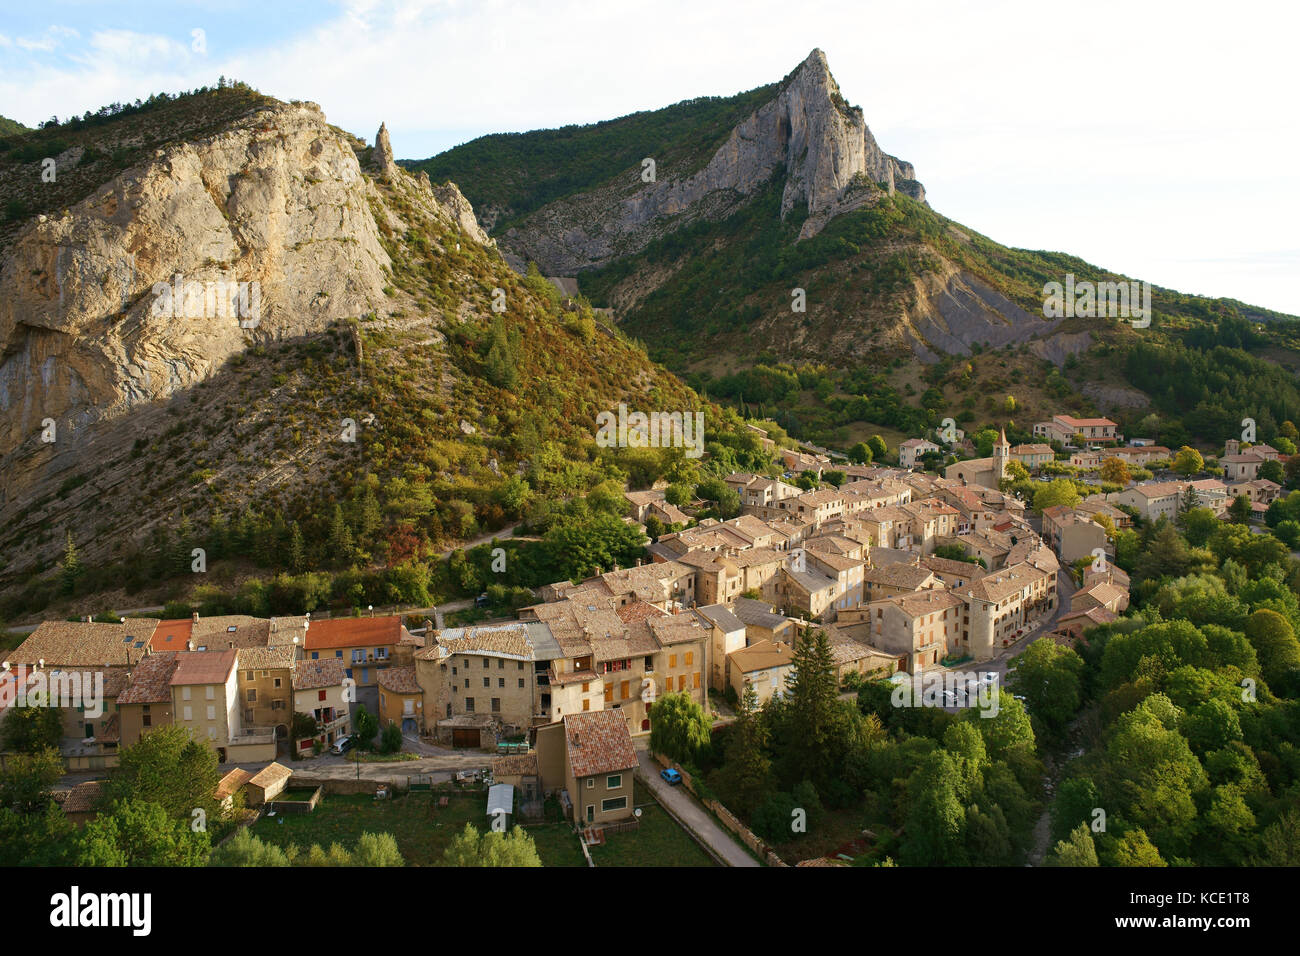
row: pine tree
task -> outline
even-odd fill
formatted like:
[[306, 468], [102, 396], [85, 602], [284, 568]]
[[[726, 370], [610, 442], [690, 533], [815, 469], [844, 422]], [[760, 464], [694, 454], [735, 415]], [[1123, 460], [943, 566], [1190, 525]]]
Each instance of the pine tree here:
[[768, 733], [758, 706], [757, 695], [751, 683], [747, 683], [740, 701], [738, 716], [731, 730], [725, 765], [720, 772], [720, 783], [730, 807], [747, 817], [755, 811], [770, 788], [771, 782], [771, 762], [765, 751], [768, 741]]
[[786, 709], [787, 733], [785, 742], [786, 779], [796, 782], [807, 779], [822, 787], [830, 777], [835, 748], [829, 746], [838, 724], [838, 688], [834, 658], [826, 631], [819, 629], [797, 641], [793, 656], [793, 675], [787, 679], [788, 697]]
[[298, 521], [293, 521], [290, 526], [289, 565], [295, 573], [300, 573], [306, 569], [305, 546], [303, 537]]
[[66, 536], [64, 560], [61, 564], [61, 575], [62, 587], [65, 594], [73, 594], [77, 583], [84, 571], [72, 534], [69, 529]]
[[345, 522], [341, 506], [336, 503], [334, 509], [328, 541], [328, 549], [334, 564], [339, 567], [348, 567], [352, 562], [354, 554], [354, 543], [351, 530]]

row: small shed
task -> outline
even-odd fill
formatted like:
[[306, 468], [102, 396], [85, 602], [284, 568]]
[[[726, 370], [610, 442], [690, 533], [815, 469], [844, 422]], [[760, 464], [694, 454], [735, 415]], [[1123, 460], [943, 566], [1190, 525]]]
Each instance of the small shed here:
[[246, 786], [248, 793], [248, 806], [258, 806], [273, 799], [285, 790], [292, 775], [292, 770], [276, 762], [272, 762], [247, 781]]
[[488, 798], [487, 815], [492, 822], [492, 829], [500, 831], [504, 831], [508, 826], [514, 811], [514, 786], [510, 784], [494, 784], [489, 789]]

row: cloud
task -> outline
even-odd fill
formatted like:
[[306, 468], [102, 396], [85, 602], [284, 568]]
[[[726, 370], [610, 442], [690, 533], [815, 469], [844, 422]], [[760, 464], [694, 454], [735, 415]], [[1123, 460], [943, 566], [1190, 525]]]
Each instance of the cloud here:
[[1264, 28], [1272, 17], [1247, 0], [1241, 14], [1225, 19], [1217, 2], [1184, 0], [1175, 16], [1123, 0], [1044, 5], [1036, 0], [988, 0], [980, 5], [921, 0], [904, 7], [885, 0], [803, 0], [793, 16], [787, 0], [751, 0], [742, 6], [684, 0], [347, 0], [323, 8], [325, 20], [274, 20], [259, 33], [255, 20], [221, 36], [213, 22], [206, 57], [192, 51], [187, 26], [172, 36], [123, 29], [97, 30], [62, 62], [43, 54], [20, 69], [0, 65], [0, 111], [29, 123], [146, 95], [212, 84], [220, 74], [243, 80], [274, 96], [318, 101], [332, 122], [368, 138], [386, 120], [398, 157], [422, 158], [479, 134], [600, 121], [702, 95], [726, 95], [779, 81], [815, 47], [822, 48], [847, 100], [861, 107], [882, 148], [914, 163], [935, 209], [1008, 245], [1067, 250], [1159, 284], [1229, 295], [1300, 314], [1300, 290], [1254, 284], [1247, 270], [1196, 264], [1198, 256], [1232, 257], [1293, 248], [1292, 224], [1300, 218], [1300, 126], [1279, 120], [1277, 94], [1293, 87], [1289, 31]]

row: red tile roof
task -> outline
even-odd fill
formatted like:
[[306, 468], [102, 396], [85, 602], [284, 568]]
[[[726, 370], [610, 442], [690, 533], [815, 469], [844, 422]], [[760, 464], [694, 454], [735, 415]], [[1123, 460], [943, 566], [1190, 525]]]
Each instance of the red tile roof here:
[[187, 652], [177, 654], [177, 666], [170, 682], [172, 686], [189, 685], [222, 684], [226, 682], [237, 663], [237, 651], [233, 649], [222, 651]]
[[568, 763], [574, 776], [579, 778], [631, 769], [637, 767], [637, 759], [626, 721], [618, 711], [608, 710], [564, 716], [564, 728]]
[[402, 625], [400, 616], [344, 618], [311, 622], [305, 637], [305, 647], [310, 650], [362, 647], [395, 646], [401, 638]]

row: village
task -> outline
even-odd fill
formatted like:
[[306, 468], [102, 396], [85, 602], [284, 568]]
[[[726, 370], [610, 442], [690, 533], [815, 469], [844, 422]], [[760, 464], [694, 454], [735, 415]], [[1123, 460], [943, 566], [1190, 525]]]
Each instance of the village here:
[[[1026, 473], [1039, 480], [1063, 461], [1082, 481], [1113, 459], [1137, 469], [1169, 462], [1171, 451], [1138, 439], [1123, 445], [1112, 421], [1058, 416], [1033, 428], [1042, 443], [1011, 445], [1002, 431], [987, 458], [961, 458], [944, 466], [938, 452], [973, 453], [975, 446], [962, 434], [904, 440], [895, 465], [834, 462], [828, 454], [771, 446], [777, 474], [730, 473], [723, 481], [739, 496], [740, 515], [696, 521], [657, 489], [625, 492], [629, 522], [665, 528], [635, 566], [544, 586], [516, 618], [448, 628], [400, 614], [333, 618], [239, 616], [44, 622], [0, 664], [4, 706], [38, 684], [62, 710], [65, 763], [70, 774], [91, 775], [114, 767], [117, 754], [157, 727], [178, 724], [212, 747], [223, 767], [222, 798], [243, 788], [253, 807], [265, 805], [347, 751], [359, 708], [400, 729], [405, 747], [426, 760], [417, 769], [483, 766], [482, 777], [511, 788], [505, 813], [535, 819], [546, 799], [557, 800], [567, 821], [590, 838], [634, 820], [633, 777], [638, 774], [670, 801], [685, 801], [647, 752], [657, 700], [680, 694], [725, 722], [737, 700], [752, 690], [759, 705], [785, 692], [799, 643], [818, 630], [827, 634], [840, 688], [973, 668], [993, 682], [1005, 677], [1007, 661], [1039, 636], [1070, 644], [1091, 627], [1113, 621], [1129, 606], [1128, 576], [1113, 563], [1113, 531], [1174, 514], [1192, 497], [1220, 517], [1243, 495], [1257, 516], [1281, 489], [1257, 473], [1278, 451], [1229, 441], [1220, 462], [1225, 477], [1141, 482], [1035, 511], [1008, 479]], [[73, 818], [89, 814], [101, 781], [85, 778], [54, 795]], [[93, 704], [57, 691], [94, 686], [103, 698]], [[941, 706], [953, 710], [968, 703], [947, 692]]]

